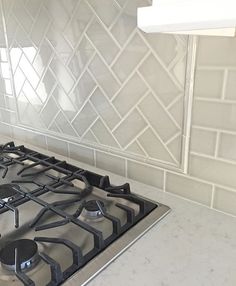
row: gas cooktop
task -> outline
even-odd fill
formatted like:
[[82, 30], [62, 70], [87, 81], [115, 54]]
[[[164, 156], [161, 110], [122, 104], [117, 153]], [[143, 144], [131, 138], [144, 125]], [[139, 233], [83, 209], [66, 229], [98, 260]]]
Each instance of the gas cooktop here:
[[108, 176], [102, 176], [78, 167], [34, 151], [22, 146], [16, 146], [12, 141], [4, 145], [0, 145], [0, 204], [0, 285], [50, 286], [65, 285], [84, 285], [151, 227], [170, 211], [169, 207], [146, 199], [131, 193], [129, 183], [119, 186], [111, 184]]

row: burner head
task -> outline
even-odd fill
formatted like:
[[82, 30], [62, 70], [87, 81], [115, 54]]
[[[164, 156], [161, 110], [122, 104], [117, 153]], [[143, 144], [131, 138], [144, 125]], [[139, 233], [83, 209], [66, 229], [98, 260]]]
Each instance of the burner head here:
[[0, 199], [5, 200], [3, 201], [8, 202], [12, 200], [18, 196], [19, 196], [19, 194], [16, 190], [16, 189], [20, 189], [20, 187], [18, 185], [14, 184], [2, 184], [4, 185], [0, 185]]
[[38, 247], [36, 242], [32, 240], [28, 239], [22, 239], [14, 241], [13, 241], [9, 243], [4, 247], [0, 250], [0, 260], [3, 268], [4, 268], [11, 271], [15, 271], [15, 248], [16, 250], [17, 248], [20, 265], [21, 270], [24, 270], [29, 269], [35, 266], [39, 260]]
[[[84, 213], [85, 217], [91, 219], [95, 219], [103, 217], [103, 216], [100, 210], [96, 200], [89, 200], [91, 201], [87, 201], [84, 207]], [[103, 202], [99, 200], [100, 205], [104, 208], [105, 206]]]

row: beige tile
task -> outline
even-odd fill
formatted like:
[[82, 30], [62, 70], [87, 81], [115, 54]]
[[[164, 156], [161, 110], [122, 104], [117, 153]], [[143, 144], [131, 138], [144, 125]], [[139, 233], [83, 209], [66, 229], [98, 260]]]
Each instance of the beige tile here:
[[190, 157], [189, 170], [190, 175], [203, 179], [210, 182], [226, 186], [232, 187], [236, 187], [236, 164], [227, 163], [220, 160], [218, 160], [210, 158], [206, 158], [199, 156], [191, 155]]
[[87, 164], [94, 165], [94, 152], [93, 150], [80, 145], [69, 143], [69, 157], [74, 160], [79, 160], [77, 161], [83, 162]]
[[181, 160], [182, 152], [181, 151], [183, 142], [183, 138], [182, 134], [181, 134], [176, 137], [170, 142], [167, 145], [169, 151], [174, 157], [177, 161], [178, 163], [182, 161]]
[[236, 100], [236, 71], [229, 71], [226, 85], [225, 98], [228, 99], [232, 100]]
[[144, 62], [140, 68], [141, 69], [139, 69], [141, 73], [150, 86], [163, 103], [163, 104], [167, 106], [181, 91], [175, 84], [168, 73], [153, 55], [150, 55]]
[[143, 150], [141, 148], [135, 140], [133, 143], [126, 148], [126, 152], [127, 151], [131, 153], [136, 154], [143, 156], [145, 156], [145, 154]]
[[132, 140], [145, 128], [147, 124], [137, 110], [133, 110], [131, 114], [118, 126], [114, 132], [114, 134], [117, 139], [122, 146], [123, 147], [124, 147]]
[[86, 67], [86, 65], [91, 58], [94, 53], [94, 49], [88, 39], [84, 38], [83, 38], [79, 45], [77, 50], [75, 54], [70, 61], [68, 66], [71, 71], [75, 77], [76, 78], [78, 78]]
[[111, 32], [118, 42], [122, 45], [127, 41], [135, 28], [137, 28], [137, 24], [136, 17], [130, 14], [130, 6], [136, 6], [135, 12], [136, 10], [137, 12], [137, 5], [136, 1], [130, 1], [120, 0], [117, 2], [123, 2], [122, 7], [125, 1], [127, 3], [123, 9], [123, 12], [118, 18], [115, 22], [111, 30]]
[[186, 198], [200, 203], [205, 205], [210, 206], [211, 202], [212, 191], [212, 187], [210, 184], [206, 184], [198, 181], [193, 178], [180, 175], [181, 174], [176, 174], [167, 172], [166, 181], [166, 191], [170, 192], [175, 194]]
[[[74, 101], [73, 94], [68, 97], [66, 93], [63, 90], [63, 89], [58, 86], [54, 89], [52, 96], [57, 104], [69, 120], [72, 120], [78, 111], [76, 103], [78, 101]], [[77, 96], [79, 97], [78, 94]]]
[[96, 83], [95, 82], [87, 71], [85, 71], [81, 77], [76, 85], [72, 95], [70, 95], [71, 100], [77, 109], [78, 111], [81, 107], [91, 94], [94, 89], [95, 89], [96, 85]]
[[114, 106], [115, 106], [121, 115], [124, 116], [138, 101], [147, 91], [147, 87], [140, 77], [135, 73], [127, 83], [123, 86], [121, 90], [118, 94], [113, 101]]
[[54, 98], [52, 97], [50, 97], [46, 104], [44, 106], [42, 112], [41, 110], [42, 119], [46, 126], [50, 126], [49, 125], [53, 119], [54, 116], [58, 113], [59, 109], [56, 103]]
[[[178, 51], [175, 47], [177, 43], [177, 38], [173, 35], [156, 33], [156, 34], [152, 33], [148, 34], [149, 33], [145, 34], [144, 33], [145, 37], [156, 53], [165, 63], [168, 66], [174, 58], [182, 52], [185, 53], [187, 45], [187, 38], [185, 35], [182, 39], [182, 41], [179, 41], [179, 47]], [[182, 49], [181, 50], [181, 45], [183, 45]]]
[[236, 104], [229, 104], [225, 103], [209, 102], [197, 100], [194, 101], [193, 112], [193, 124], [201, 126], [214, 128], [217, 129], [231, 130], [236, 131]]
[[132, 38], [130, 42], [119, 57], [118, 58], [113, 66], [113, 69], [116, 74], [122, 82], [126, 79], [129, 74], [134, 70], [141, 60], [145, 55], [147, 53], [148, 49], [146, 45], [143, 40], [142, 40], [138, 34], [135, 34], [133, 38]]
[[235, 54], [236, 46], [236, 40], [235, 38], [225, 37], [200, 37], [199, 39], [198, 50], [198, 54], [197, 61], [198, 65], [202, 65], [221, 66], [225, 67], [226, 66], [235, 66], [236, 64], [236, 52]]
[[218, 154], [220, 158], [221, 157], [232, 161], [235, 161], [236, 159], [236, 135], [229, 134], [225, 133], [221, 133], [220, 136], [220, 141]]
[[12, 137], [12, 127], [1, 122], [0, 123], [0, 127], [1, 133], [3, 136]]
[[214, 155], [215, 150], [216, 138], [216, 132], [209, 131], [207, 130], [203, 130], [196, 128], [192, 128], [191, 135], [191, 139], [190, 150], [201, 154]]
[[46, 142], [46, 138], [44, 135], [33, 132], [26, 129], [24, 129], [17, 127], [13, 127], [13, 137], [26, 143], [30, 144], [34, 146], [41, 147], [39, 148], [46, 149], [47, 147]]
[[96, 165], [97, 167], [122, 176], [125, 176], [125, 160], [121, 158], [114, 155], [102, 152], [96, 151]]
[[50, 137], [47, 137], [47, 142], [48, 150], [61, 155], [64, 156], [68, 157], [68, 143], [59, 139], [54, 138]]
[[[87, 131], [83, 137], [85, 139], [92, 142], [98, 142], [97, 138], [95, 137], [93, 133], [89, 130], [88, 133]], [[95, 122], [94, 126], [96, 124]]]
[[223, 70], [217, 71], [219, 70], [197, 70], [196, 73], [195, 78], [194, 89], [194, 93], [196, 97], [213, 98], [219, 98], [221, 97], [223, 84], [224, 72]]
[[97, 115], [96, 113], [89, 102], [88, 101], [81, 111], [76, 117], [73, 121], [72, 125], [76, 130], [81, 137], [87, 130], [92, 123], [96, 121]]
[[154, 97], [151, 93], [140, 103], [139, 107], [142, 112], [148, 120], [152, 126], [160, 136], [164, 142], [165, 142], [176, 134], [179, 130], [178, 128], [171, 118], [168, 113]]
[[52, 70], [57, 78], [64, 89], [67, 94], [70, 91], [74, 84], [75, 83], [74, 80], [71, 75], [63, 64], [58, 58], [55, 58], [51, 61], [50, 66], [51, 70]]
[[60, 130], [60, 133], [64, 134], [62, 135], [76, 136], [76, 132], [75, 132], [67, 118], [66, 118], [62, 112], [60, 112], [55, 119], [55, 121], [57, 125], [57, 126]]
[[106, 0], [102, 0], [98, 1], [94, 0], [88, 0], [88, 1], [96, 12], [99, 17], [105, 25], [109, 27], [111, 23], [112, 23], [119, 12], [118, 6], [117, 5], [114, 1]]
[[97, 81], [106, 93], [109, 98], [111, 98], [119, 89], [119, 85], [113, 75], [108, 68], [97, 55], [96, 55], [89, 66], [89, 68], [92, 73], [93, 74]]
[[17, 121], [17, 117], [16, 112], [13, 112], [6, 109], [7, 110], [1, 109], [0, 110], [0, 121], [7, 123], [14, 126], [15, 125]]
[[224, 212], [229, 213], [233, 215], [236, 215], [236, 192], [226, 190], [226, 189], [216, 187], [215, 190], [213, 205], [214, 208]]
[[138, 140], [141, 145], [146, 151], [148, 154], [150, 158], [161, 160], [161, 161], [174, 163], [174, 161], [170, 154], [167, 150], [168, 150], [162, 142], [157, 137], [149, 127], [141, 136], [139, 136]]
[[[74, 48], [78, 43], [78, 42], [87, 26], [93, 15], [91, 9], [90, 9], [85, 1], [79, 1], [81, 2], [75, 1], [70, 1], [78, 4], [76, 8], [72, 13], [69, 8], [67, 16], [69, 16], [70, 15], [71, 19], [68, 23], [64, 32], [72, 45]], [[55, 8], [57, 8], [62, 4], [57, 4], [59, 5], [53, 5], [54, 9], [50, 9], [54, 15], [52, 16], [56, 17], [60, 22], [60, 15]], [[65, 13], [67, 9], [64, 9]], [[71, 16], [72, 14], [73, 16], [72, 18]], [[49, 3], [51, 2], [46, 1]], [[67, 3], [69, 2], [68, 0]]]
[[171, 105], [171, 106], [168, 110], [169, 112], [173, 117], [179, 126], [182, 126], [184, 117], [184, 107], [185, 109], [184, 102], [185, 98], [181, 96], [175, 103]]
[[106, 123], [109, 128], [112, 129], [119, 123], [120, 119], [116, 111], [107, 99], [99, 88], [97, 88], [92, 95], [90, 99], [96, 109], [96, 110]]
[[[105, 60], [108, 64], [112, 64], [111, 63], [118, 52], [119, 50], [113, 39], [112, 39], [108, 33], [99, 22], [100, 21], [94, 20], [90, 25], [86, 33], [97, 49], [102, 55]], [[98, 6], [102, 6], [101, 4]]]
[[140, 182], [156, 187], [160, 189], [163, 189], [164, 174], [164, 171], [144, 164], [128, 160], [127, 169], [127, 174], [128, 178], [139, 181]]
[[116, 147], [118, 147], [118, 143], [117, 143], [108, 129], [103, 123], [101, 120], [102, 119], [98, 119], [93, 125], [91, 129], [96, 137], [100, 144], [107, 146]]
[[41, 148], [46, 149], [46, 137], [44, 135], [36, 134], [33, 132], [27, 132], [26, 137], [26, 142], [30, 144]]

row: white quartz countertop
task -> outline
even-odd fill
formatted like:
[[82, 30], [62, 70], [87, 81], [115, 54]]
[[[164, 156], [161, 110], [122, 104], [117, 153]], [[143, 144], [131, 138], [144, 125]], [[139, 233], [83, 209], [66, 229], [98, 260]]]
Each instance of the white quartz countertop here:
[[[102, 170], [80, 163], [74, 161], [47, 151], [43, 151], [38, 148], [25, 144], [26, 146], [68, 161], [79, 166], [101, 174], [109, 174], [112, 183], [119, 184], [129, 181], [131, 185], [131, 190], [146, 197], [170, 206], [172, 210], [166, 217], [155, 226], [90, 282], [87, 286], [104, 286], [108, 285], [117, 286], [125, 285], [148, 286], [152, 285], [163, 286], [236, 286], [236, 218], [224, 214], [160, 191], [155, 188], [114, 175]], [[10, 140], [3, 137], [0, 143]], [[16, 141], [16, 143], [22, 144], [22, 142]]]

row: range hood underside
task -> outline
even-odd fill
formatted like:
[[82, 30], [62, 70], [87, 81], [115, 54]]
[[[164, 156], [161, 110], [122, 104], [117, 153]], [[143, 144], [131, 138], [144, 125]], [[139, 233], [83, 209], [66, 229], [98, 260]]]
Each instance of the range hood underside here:
[[204, 35], [227, 36], [236, 36], [236, 2], [233, 6], [227, 5], [227, 0], [226, 1], [225, 6], [222, 1], [207, 3], [208, 1], [204, 3], [193, 0], [189, 0], [189, 2], [179, 5], [169, 5], [161, 4], [148, 7], [138, 8], [138, 27], [145, 32], [150, 33], [176, 33], [181, 34]]

